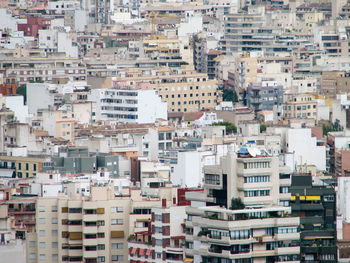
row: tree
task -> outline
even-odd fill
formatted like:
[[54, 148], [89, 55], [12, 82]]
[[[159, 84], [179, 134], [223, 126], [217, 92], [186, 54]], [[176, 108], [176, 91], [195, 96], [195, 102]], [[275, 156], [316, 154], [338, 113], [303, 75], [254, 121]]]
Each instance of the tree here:
[[234, 91], [227, 89], [223, 89], [223, 101], [227, 101], [238, 102], [238, 98], [236, 93]]
[[239, 198], [232, 198], [231, 201], [231, 210], [235, 210], [244, 209], [245, 207], [245, 206], [242, 201], [241, 198], [237, 197]]
[[23, 95], [24, 97], [24, 104], [26, 104], [27, 97], [26, 86], [25, 84], [20, 86], [16, 89], [16, 93], [19, 95]]
[[213, 123], [212, 126], [225, 126], [226, 130], [226, 134], [229, 135], [227, 134], [237, 133], [237, 127], [233, 124], [229, 122], [225, 121], [223, 122], [221, 122]]
[[343, 129], [343, 127], [339, 124], [339, 120], [337, 118], [334, 123], [331, 125], [322, 124], [322, 126], [323, 136], [327, 136], [328, 132], [337, 131], [342, 131]]
[[260, 127], [260, 131], [261, 133], [266, 131], [267, 127], [267, 125], [263, 124], [261, 124]]

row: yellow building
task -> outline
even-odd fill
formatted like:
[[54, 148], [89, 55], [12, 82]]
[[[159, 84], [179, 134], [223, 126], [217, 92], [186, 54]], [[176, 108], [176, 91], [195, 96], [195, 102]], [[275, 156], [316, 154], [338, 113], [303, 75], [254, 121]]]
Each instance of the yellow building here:
[[1, 156], [0, 159], [0, 168], [9, 169], [13, 169], [13, 177], [18, 178], [31, 178], [36, 176], [36, 173], [40, 172], [40, 171], [45, 164], [51, 162], [51, 158], [45, 156], [41, 157], [37, 156], [26, 156], [28, 157], [20, 156]]
[[140, 69], [133, 68], [133, 69], [126, 70], [124, 75], [113, 79], [113, 85], [127, 85], [133, 87], [150, 88], [158, 91], [162, 101], [168, 103], [168, 111], [173, 112], [194, 112], [200, 109], [210, 108], [214, 108], [220, 100], [220, 96], [217, 84], [217, 80], [208, 79], [207, 73], [199, 73], [194, 70], [192, 66], [184, 66], [179, 69], [171, 69], [167, 67], [162, 67], [150, 72], [147, 74]]
[[146, 56], [152, 59], [164, 59], [168, 60], [172, 59], [177, 60], [183, 60], [189, 64], [193, 64], [193, 54], [192, 49], [189, 43], [189, 40], [184, 37], [180, 38], [173, 36], [177, 38], [168, 38], [163, 35], [154, 35], [151, 39], [143, 40], [144, 52]]
[[311, 118], [317, 120], [317, 101], [313, 99], [313, 95], [307, 94], [286, 94], [284, 97], [283, 112], [283, 116], [286, 118]]

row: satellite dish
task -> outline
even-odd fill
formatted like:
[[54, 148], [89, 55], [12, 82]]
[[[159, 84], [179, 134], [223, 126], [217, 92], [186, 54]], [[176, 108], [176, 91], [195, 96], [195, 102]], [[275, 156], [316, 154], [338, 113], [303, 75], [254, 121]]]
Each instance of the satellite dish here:
[[257, 148], [253, 148], [254, 153], [255, 151], [256, 156], [263, 154], [262, 153], [262, 151], [261, 150]]
[[255, 150], [253, 148], [249, 147], [248, 146], [247, 150], [249, 154], [253, 157], [257, 157], [255, 156], [257, 155]]

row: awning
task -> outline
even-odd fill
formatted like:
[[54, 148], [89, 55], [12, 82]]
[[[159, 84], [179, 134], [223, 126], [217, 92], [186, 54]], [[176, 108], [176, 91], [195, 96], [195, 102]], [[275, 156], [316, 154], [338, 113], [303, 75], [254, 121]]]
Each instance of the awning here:
[[144, 254], [144, 250], [145, 249], [141, 248], [139, 250], [139, 256], [143, 256]]
[[130, 254], [132, 257], [136, 252], [137, 248], [132, 248]]
[[192, 258], [187, 258], [186, 257], [185, 262], [193, 262], [195, 260]]
[[124, 231], [111, 231], [111, 237], [114, 238], [124, 238]]
[[146, 256], [149, 256], [151, 254], [151, 250], [149, 249], [147, 249], [146, 254]]
[[146, 222], [150, 221], [150, 219], [136, 219], [137, 222]]

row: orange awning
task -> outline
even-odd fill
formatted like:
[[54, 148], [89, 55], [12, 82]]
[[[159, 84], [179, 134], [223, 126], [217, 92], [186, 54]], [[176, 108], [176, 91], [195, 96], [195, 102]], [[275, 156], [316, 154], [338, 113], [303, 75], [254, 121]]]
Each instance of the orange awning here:
[[144, 250], [145, 249], [141, 248], [139, 250], [139, 256], [143, 256], [144, 254]]
[[132, 248], [130, 254], [133, 255], [136, 253], [137, 248]]
[[151, 253], [151, 250], [149, 249], [147, 249], [146, 254], [148, 257]]

